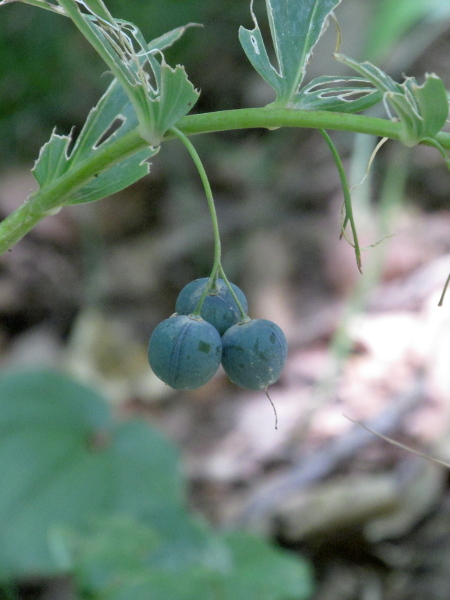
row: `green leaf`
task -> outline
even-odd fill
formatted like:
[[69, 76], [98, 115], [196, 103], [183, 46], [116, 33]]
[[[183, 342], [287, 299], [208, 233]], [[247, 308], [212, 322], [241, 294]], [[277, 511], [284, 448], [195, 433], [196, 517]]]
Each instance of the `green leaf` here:
[[307, 63], [316, 44], [324, 31], [330, 13], [340, 4], [340, 0], [266, 0], [266, 5], [273, 45], [277, 61], [277, 69], [270, 62], [253, 8], [253, 0], [251, 4], [251, 12], [254, 24], [254, 29], [250, 30], [241, 27], [239, 33], [240, 42], [251, 63], [261, 76], [275, 89], [277, 96], [275, 105], [286, 106], [297, 91], [303, 79]]
[[55, 529], [52, 536], [54, 543], [62, 548], [63, 553], [67, 554], [69, 569], [75, 573], [77, 586], [82, 590], [89, 590], [89, 594], [113, 587], [115, 581], [123, 582], [141, 573], [147, 557], [151, 555], [160, 543], [159, 537], [153, 527], [128, 515], [116, 515], [112, 517], [98, 519], [81, 530], [72, 530], [62, 527]]
[[21, 372], [0, 376], [0, 455], [2, 491], [0, 501], [0, 581], [38, 574], [44, 576], [67, 571], [66, 554], [59, 555], [51, 534], [60, 527], [79, 529], [95, 517], [122, 515], [151, 520], [169, 519], [171, 514], [177, 514], [183, 505], [183, 491], [176, 450], [161, 435], [142, 422], [125, 422], [113, 426], [106, 403], [99, 395], [61, 374], [37, 371], [26, 373]]
[[[199, 94], [189, 81], [183, 68], [179, 66], [173, 69], [166, 65], [160, 49], [152, 45], [151, 51], [138, 28], [132, 23], [110, 17], [109, 13], [105, 14], [102, 0], [91, 0], [87, 3], [83, 0], [58, 0], [59, 3], [107, 64], [124, 89], [136, 113], [140, 134], [151, 146], [158, 146], [165, 133], [178, 119], [187, 114], [198, 99]], [[88, 5], [89, 15], [79, 9], [80, 4], [84, 6]], [[157, 51], [162, 57], [162, 65], [153, 56]]]
[[64, 16], [67, 16], [62, 8], [52, 3], [45, 0], [0, 0], [0, 6], [13, 2], [20, 1], [24, 3], [32, 5], [37, 7], [46, 9]]
[[[109, 410], [103, 398], [94, 391], [77, 383], [57, 372], [49, 371], [14, 371], [8, 374], [0, 374], [0, 444], [7, 434], [12, 435], [23, 426], [31, 426], [35, 428], [43, 428], [50, 426], [63, 430], [69, 429], [78, 434], [87, 435], [94, 431], [109, 428], [111, 423]], [[8, 464], [1, 462], [3, 468]]]
[[[42, 189], [85, 160], [89, 160], [101, 147], [103, 148], [138, 125], [133, 108], [121, 86], [115, 79], [97, 105], [91, 111], [69, 155], [68, 148], [72, 142], [72, 136], [60, 136], [53, 132], [49, 141], [43, 147], [32, 172]], [[104, 171], [68, 198], [61, 199], [61, 204], [66, 205], [88, 202], [103, 198], [121, 190], [148, 174], [151, 166], [146, 161], [157, 153], [158, 149], [148, 147]], [[112, 126], [118, 123], [118, 128], [111, 131]]]
[[276, 548], [256, 536], [242, 532], [229, 532], [222, 537], [230, 549], [235, 568], [230, 575], [225, 578], [223, 597], [232, 600], [297, 600], [310, 598], [313, 591], [313, 582], [312, 575], [309, 565], [303, 559]]
[[49, 141], [41, 148], [39, 156], [32, 170], [32, 172], [40, 187], [42, 188], [49, 184], [54, 180], [58, 178], [66, 172], [68, 168], [68, 147], [71, 141], [71, 135], [63, 136], [57, 134], [53, 131]]
[[125, 581], [116, 587], [108, 589], [93, 597], [96, 600], [215, 600], [235, 600], [231, 597], [222, 594], [220, 583], [220, 577], [206, 568], [197, 567], [186, 570], [180, 570], [176, 574], [165, 571], [149, 570]]
[[97, 18], [100, 18], [114, 28], [116, 26], [113, 18], [111, 14], [102, 0], [76, 0], [77, 3], [83, 6], [93, 15]]
[[414, 78], [409, 77], [401, 84], [397, 83], [379, 68], [368, 62], [360, 63], [342, 55], [336, 54], [337, 59], [355, 70], [371, 82], [382, 93], [385, 105], [389, 104], [394, 110], [402, 125], [400, 140], [405, 146], [413, 146], [426, 139], [433, 139], [445, 124], [448, 117], [449, 107], [446, 90], [442, 80], [434, 74], [426, 74], [424, 83], [420, 86]]
[[179, 119], [187, 114], [198, 99], [198, 93], [188, 79], [183, 66], [178, 65], [174, 70], [163, 61], [160, 71], [159, 88], [159, 93], [157, 98], [150, 100], [148, 104], [150, 129], [146, 136], [157, 143], [161, 140], [165, 132], [173, 126]]
[[[192, 589], [190, 578], [196, 581], [198, 573], [212, 575], [230, 571], [231, 563], [229, 550], [224, 542], [202, 522], [195, 520], [184, 511], [174, 514], [172, 510], [163, 527], [159, 519], [152, 522], [122, 517], [97, 521], [90, 527], [80, 532], [60, 530], [59, 535], [61, 544], [66, 547], [65, 551], [71, 558], [71, 563], [79, 588], [88, 591], [89, 596], [96, 594], [109, 597], [121, 596], [143, 583], [149, 594], [148, 587], [151, 583], [153, 595], [159, 593], [159, 598], [174, 597], [181, 596], [186, 588]], [[167, 596], [162, 592], [169, 585], [172, 593]]]
[[173, 516], [170, 521], [158, 522], [155, 526], [161, 539], [161, 546], [153, 552], [146, 563], [149, 568], [166, 570], [174, 572], [200, 566], [223, 573], [228, 572], [232, 566], [229, 550], [221, 536], [213, 531], [201, 519], [188, 516], [185, 512], [181, 512], [177, 515]]
[[169, 598], [173, 600], [215, 600], [219, 598], [223, 600], [300, 600], [310, 598], [313, 590], [312, 578], [309, 567], [304, 561], [272, 547], [267, 542], [244, 533], [234, 533], [223, 536], [233, 559], [233, 566], [225, 573], [200, 565], [178, 570], [175, 578], [171, 572], [149, 570], [129, 579], [113, 591], [98, 595], [103, 600], [157, 600]]
[[[288, 108], [308, 110], [324, 110], [349, 113], [356, 113], [367, 109], [379, 102], [382, 98], [382, 93], [367, 80], [361, 77], [349, 76], [322, 76], [311, 81], [301, 89], [299, 93], [295, 95], [292, 101], [288, 104]], [[352, 85], [340, 85], [343, 83]]]
[[444, 126], [448, 118], [449, 108], [446, 89], [442, 80], [436, 74], [425, 74], [425, 81], [422, 85], [418, 85], [412, 77], [406, 80], [404, 85], [409, 88], [412, 95], [416, 102], [417, 112], [420, 116], [423, 126], [422, 130], [418, 135], [433, 138]]
[[124, 160], [107, 170], [101, 173], [93, 180], [72, 195], [69, 200], [65, 201], [63, 205], [73, 205], [83, 203], [92, 202], [106, 197], [126, 188], [149, 173], [150, 169], [150, 165], [147, 161], [149, 157], [157, 154], [157, 149], [145, 149]]
[[[96, 106], [90, 112], [82, 129], [69, 153], [68, 149], [73, 142], [71, 135], [61, 136], [53, 132], [49, 141], [45, 144], [33, 169], [33, 173], [41, 188], [45, 187], [75, 166], [93, 156], [101, 146], [102, 150], [108, 145], [138, 126], [135, 110], [122, 86], [115, 78]], [[147, 174], [151, 167], [147, 161], [158, 152], [158, 148], [148, 147], [100, 173], [87, 184], [78, 190], [70, 197], [62, 200], [62, 204], [67, 205], [90, 202], [100, 199], [124, 189]], [[177, 75], [179, 81], [169, 82], [169, 90], [165, 84], [164, 93], [170, 95], [173, 91], [175, 95], [174, 104], [170, 104], [171, 97], [161, 104], [159, 99], [155, 100], [154, 119], [160, 135], [164, 127], [169, 128], [184, 110], [180, 111], [178, 102], [184, 81], [182, 75], [178, 70]], [[148, 43], [148, 52], [159, 52], [170, 46], [182, 36], [188, 26], [181, 26]], [[185, 101], [189, 102], [193, 98], [188, 94]], [[171, 77], [164, 75], [164, 83]], [[189, 92], [193, 87], [188, 83]], [[142, 63], [146, 57], [141, 57]]]
[[[72, 167], [94, 155], [100, 147], [104, 148], [111, 143], [137, 126], [137, 120], [134, 110], [123, 89], [115, 79], [95, 108], [90, 113], [69, 157], [68, 168]], [[134, 154], [99, 174], [87, 184], [77, 191], [68, 199], [64, 201], [64, 205], [69, 205], [94, 201], [105, 197], [122, 190], [149, 173], [150, 165], [147, 161], [158, 152], [158, 148], [149, 147], [139, 152]], [[118, 123], [117, 129], [110, 131]]]

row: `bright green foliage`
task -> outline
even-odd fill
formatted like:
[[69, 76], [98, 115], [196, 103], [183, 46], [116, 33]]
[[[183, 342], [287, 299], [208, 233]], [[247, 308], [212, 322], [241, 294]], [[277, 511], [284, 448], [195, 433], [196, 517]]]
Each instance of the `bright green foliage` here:
[[442, 80], [434, 74], [427, 74], [423, 85], [418, 85], [414, 78], [408, 78], [400, 85], [377, 67], [368, 62], [360, 63], [337, 53], [336, 58], [358, 72], [367, 79], [382, 92], [385, 103], [389, 103], [395, 111], [402, 125], [400, 140], [407, 146], [413, 146], [428, 138], [434, 138], [445, 124], [448, 117], [449, 108], [446, 90]]
[[[238, 306], [235, 301], [224, 280], [218, 278], [214, 287], [209, 291], [204, 300], [201, 309], [200, 314], [203, 319], [213, 325], [221, 335], [228, 329], [239, 321], [240, 313]], [[201, 278], [190, 282], [182, 289], [176, 300], [175, 311], [179, 314], [187, 315], [194, 312], [209, 282], [209, 278]], [[247, 299], [241, 289], [232, 283], [230, 284], [240, 303], [245, 314], [248, 309]]]
[[0, 454], [1, 476], [0, 513], [0, 580], [36, 574], [50, 575], [67, 569], [52, 544], [52, 532], [61, 525], [77, 528], [96, 516], [122, 514], [137, 518], [158, 518], [161, 512], [168, 514], [179, 511], [183, 499], [182, 486], [175, 449], [159, 434], [140, 422], [112, 423], [107, 405], [98, 394], [62, 375], [49, 371], [11, 373], [0, 377]]
[[253, 0], [251, 6], [251, 12], [255, 27], [251, 30], [241, 27], [239, 33], [240, 42], [251, 63], [258, 72], [276, 91], [277, 97], [274, 106], [287, 106], [293, 99], [304, 77], [306, 66], [314, 47], [322, 34], [330, 13], [339, 5], [341, 0], [284, 0], [266, 0], [267, 11], [273, 45], [278, 63], [277, 69], [270, 62], [257, 20], [253, 10]]
[[312, 579], [306, 562], [242, 532], [221, 534], [211, 530], [204, 522], [189, 515], [184, 504], [177, 452], [165, 438], [142, 422], [112, 423], [107, 405], [98, 394], [63, 375], [51, 371], [14, 372], [0, 377], [0, 454], [1, 474], [0, 513], [0, 584], [12, 583], [14, 579], [70, 573], [74, 576], [78, 597], [94, 600], [199, 600], [266, 600], [297, 600], [310, 597], [312, 589]]
[[246, 389], [263, 390], [278, 380], [283, 369], [287, 355], [287, 342], [283, 331], [274, 323], [265, 319], [253, 319], [233, 326], [225, 332], [222, 338], [223, 347], [222, 364], [229, 378], [237, 385]]

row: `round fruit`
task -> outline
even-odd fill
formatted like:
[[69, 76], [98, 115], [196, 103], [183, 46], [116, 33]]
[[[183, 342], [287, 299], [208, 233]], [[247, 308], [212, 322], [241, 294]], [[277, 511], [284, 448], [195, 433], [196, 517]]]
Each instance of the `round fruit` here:
[[150, 365], [153, 371], [163, 382], [176, 389], [196, 389], [206, 383], [215, 373], [220, 365], [222, 350], [221, 337], [215, 328], [204, 320], [200, 318], [175, 314], [162, 322], [157, 326], [150, 337], [148, 353]]
[[226, 331], [222, 338], [223, 349], [222, 358], [222, 364], [230, 380], [239, 386], [248, 389], [256, 390], [265, 389], [278, 380], [284, 366], [287, 354], [287, 342], [283, 331], [274, 323], [268, 320], [260, 319], [254, 319], [240, 324], [236, 324]]
[[[218, 330], [221, 335], [228, 329], [239, 321], [241, 315], [238, 307], [232, 295], [223, 279], [218, 279], [216, 288], [208, 293], [203, 303], [200, 314], [204, 320], [210, 323]], [[175, 309], [176, 313], [186, 315], [193, 313], [209, 281], [209, 278], [201, 278], [193, 281], [186, 285], [181, 291], [177, 299]], [[243, 292], [235, 285], [231, 283], [231, 286], [243, 308], [245, 313], [248, 309], [247, 301]]]

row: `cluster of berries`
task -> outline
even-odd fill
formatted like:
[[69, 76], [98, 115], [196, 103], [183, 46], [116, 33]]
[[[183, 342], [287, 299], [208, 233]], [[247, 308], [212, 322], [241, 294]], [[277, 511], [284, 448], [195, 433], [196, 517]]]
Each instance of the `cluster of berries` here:
[[246, 314], [248, 307], [245, 295], [236, 285], [230, 283], [231, 291], [224, 279], [219, 279], [211, 286], [210, 278], [201, 278], [191, 282], [182, 289], [176, 301], [175, 313], [156, 327], [150, 338], [148, 354], [151, 369], [163, 382], [176, 389], [195, 389], [202, 386], [214, 376], [221, 362], [230, 380], [242, 388], [254, 390], [265, 390], [279, 378], [285, 362], [287, 353], [287, 343], [284, 333], [275, 323], [264, 319], [250, 319]]

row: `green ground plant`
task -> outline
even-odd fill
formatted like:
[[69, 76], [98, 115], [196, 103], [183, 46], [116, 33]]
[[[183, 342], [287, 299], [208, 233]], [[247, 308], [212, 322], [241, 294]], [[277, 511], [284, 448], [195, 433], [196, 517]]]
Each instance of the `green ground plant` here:
[[145, 599], [150, 600], [237, 600], [280, 600], [308, 598], [312, 590], [312, 579], [308, 562], [273, 547], [255, 536], [240, 532], [217, 533], [188, 511], [178, 451], [163, 435], [140, 420], [115, 421], [106, 400], [96, 392], [57, 372], [42, 370], [9, 372], [0, 376], [0, 459], [2, 478], [0, 498], [0, 597], [16, 598], [14, 584], [28, 579], [70, 574], [74, 578], [78, 598], [85, 600]]

